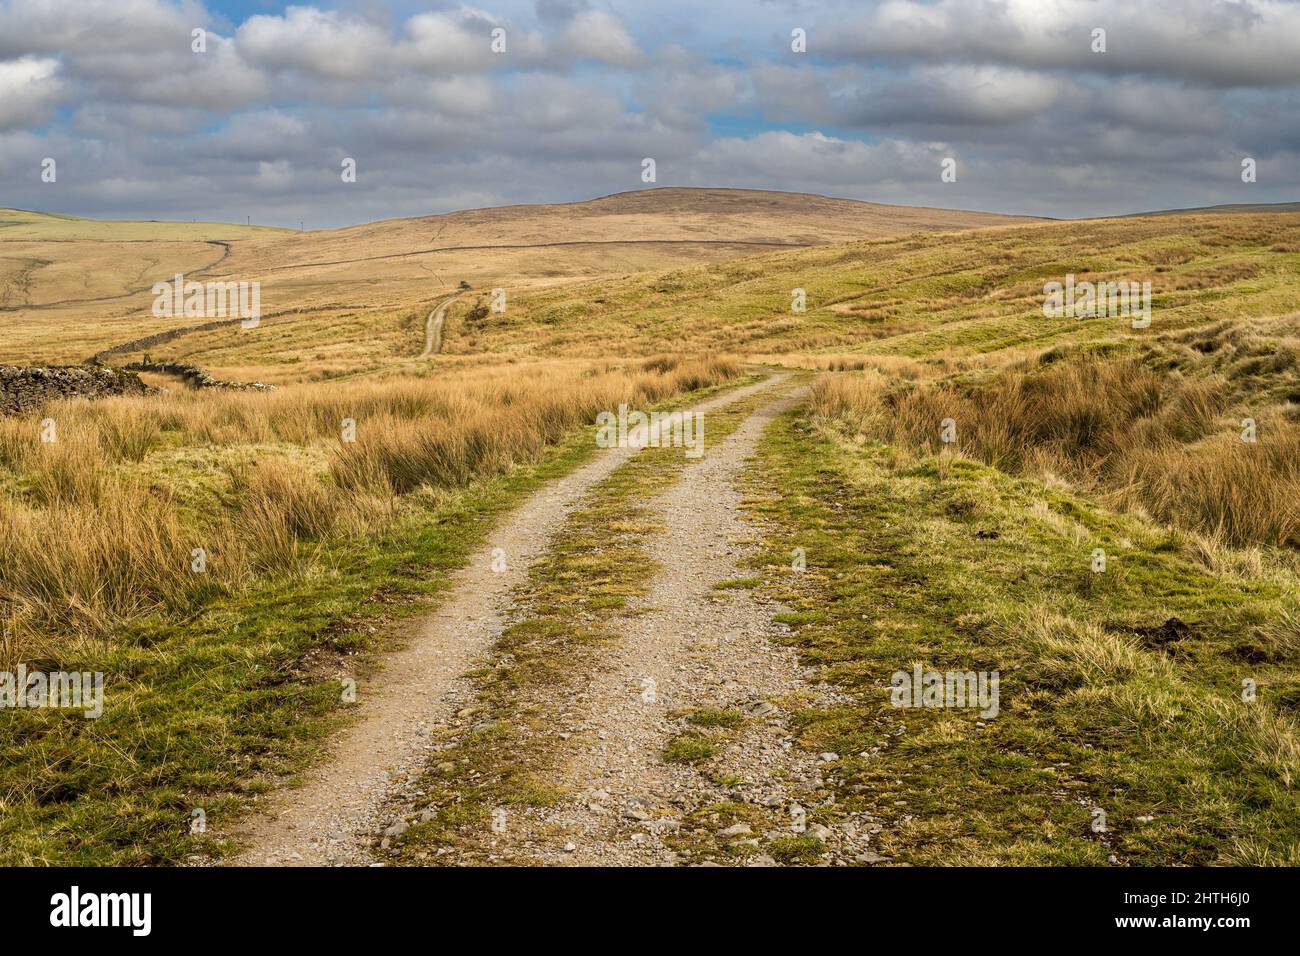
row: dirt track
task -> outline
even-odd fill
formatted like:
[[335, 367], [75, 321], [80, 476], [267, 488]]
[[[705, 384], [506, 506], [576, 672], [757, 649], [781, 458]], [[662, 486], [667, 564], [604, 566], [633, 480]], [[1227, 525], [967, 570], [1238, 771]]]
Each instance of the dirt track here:
[[[586, 492], [638, 451], [615, 447], [541, 491], [497, 528], [487, 543], [456, 576], [448, 599], [420, 625], [407, 647], [385, 659], [381, 673], [357, 687], [358, 719], [343, 733], [329, 757], [305, 776], [302, 787], [280, 789], [264, 802], [265, 813], [252, 818], [234, 835], [247, 849], [227, 862], [242, 865], [365, 865], [372, 862], [370, 847], [384, 825], [384, 808], [396, 782], [418, 771], [431, 756], [430, 727], [449, 718], [455, 682], [485, 655], [510, 618], [512, 594], [524, 581], [529, 565], [543, 554], [551, 537]], [[715, 452], [706, 453], [696, 479], [687, 483], [690, 496], [678, 505], [701, 514], [712, 510], [739, 461], [749, 452], [767, 418], [759, 412]], [[676, 543], [696, 548], [731, 533], [737, 499], [732, 498], [716, 526], [702, 525], [694, 541]], [[778, 385], [785, 377], [775, 376], [695, 406], [705, 412]], [[504, 553], [506, 569], [498, 569]]]
[[[600, 866], [662, 866], [683, 863], [670, 842], [691, 812], [737, 798], [728, 780], [744, 781], [745, 799], [763, 808], [773, 836], [804, 833], [806, 807], [822, 784], [818, 756], [793, 747], [786, 715], [773, 701], [797, 697], [832, 705], [829, 689], [811, 682], [792, 650], [771, 640], [782, 628], [773, 621], [780, 608], [757, 599], [749, 588], [718, 590], [716, 584], [745, 577], [744, 557], [757, 532], [745, 515], [737, 480], [768, 424], [802, 397], [802, 391], [784, 392], [745, 419], [737, 430], [684, 470], [683, 477], [652, 504], [653, 524], [663, 528], [650, 550], [659, 570], [648, 593], [628, 617], [618, 641], [603, 649], [600, 668], [574, 698], [550, 703], [552, 711], [566, 714], [565, 728], [572, 731], [567, 761], [555, 783], [571, 796], [559, 805], [512, 814], [504, 826], [484, 836], [487, 858], [557, 865]], [[686, 727], [682, 712], [740, 712], [746, 718], [707, 769], [664, 760], [665, 746]], [[737, 854], [737, 861], [761, 866], [776, 863], [755, 849]], [[747, 830], [729, 839], [757, 842], [758, 833]]]

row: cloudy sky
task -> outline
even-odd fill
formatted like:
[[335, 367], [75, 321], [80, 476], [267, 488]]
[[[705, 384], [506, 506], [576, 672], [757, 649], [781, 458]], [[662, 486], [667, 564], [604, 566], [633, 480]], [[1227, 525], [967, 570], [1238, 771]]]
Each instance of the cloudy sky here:
[[[481, 0], [485, 5], [327, 0], [311, 6], [240, 0], [0, 0], [0, 205], [103, 217], [245, 221], [316, 228], [514, 202], [569, 201], [642, 187], [642, 159], [655, 158], [658, 185], [729, 186], [806, 191], [875, 201], [1072, 217], [1220, 203], [1300, 201], [1300, 4], [1278, 0], [707, 0]], [[940, 182], [941, 162], [955, 159], [957, 182]], [[1255, 159], [1257, 182], [1242, 183], [1242, 160]], [[56, 182], [42, 182], [42, 160], [56, 160]], [[356, 182], [341, 181], [346, 158], [356, 160]], [[193, 30], [206, 29], [206, 51], [194, 52]], [[806, 35], [806, 53], [792, 50], [795, 29]], [[505, 52], [491, 50], [496, 29], [504, 30]], [[1105, 30], [1105, 52], [1093, 52], [1097, 29]]]

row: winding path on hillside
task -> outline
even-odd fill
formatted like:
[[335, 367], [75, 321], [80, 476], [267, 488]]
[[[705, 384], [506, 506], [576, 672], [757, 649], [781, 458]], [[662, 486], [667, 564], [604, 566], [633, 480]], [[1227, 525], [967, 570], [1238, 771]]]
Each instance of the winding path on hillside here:
[[[92, 305], [123, 300], [151, 292], [154, 282], [150, 284], [132, 288], [118, 294], [85, 298], [66, 299], [34, 304], [0, 305], [0, 312], [30, 311], [52, 309], [69, 305]], [[204, 244], [217, 246], [222, 249], [222, 254], [196, 272], [191, 273], [191, 277], [212, 276], [212, 270], [230, 255], [231, 249], [228, 241], [218, 240], [201, 240]], [[100, 242], [100, 240], [51, 240], [61, 242]], [[4, 242], [20, 242], [32, 245], [34, 240], [0, 240]], [[125, 240], [122, 242], [152, 242], [152, 240]], [[49, 265], [53, 262], [42, 261], [41, 265]]]
[[426, 320], [426, 341], [425, 348], [419, 358], [424, 359], [441, 351], [443, 329], [447, 310], [460, 296], [452, 296], [430, 313]]

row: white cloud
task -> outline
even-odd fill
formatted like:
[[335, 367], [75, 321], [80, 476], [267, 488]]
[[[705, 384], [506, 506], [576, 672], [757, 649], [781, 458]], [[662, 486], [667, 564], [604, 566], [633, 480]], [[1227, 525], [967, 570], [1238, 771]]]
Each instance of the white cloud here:
[[346, 18], [334, 11], [323, 11], [310, 7], [289, 7], [283, 16], [258, 15], [251, 17], [238, 28], [235, 38], [240, 54], [250, 62], [272, 70], [294, 69], [336, 80], [365, 80], [381, 75], [384, 70], [391, 41], [386, 31], [360, 19]]
[[59, 96], [61, 85], [58, 75], [60, 62], [52, 58], [28, 56], [13, 60], [0, 62], [0, 130], [36, 124], [43, 121]]
[[297, 184], [296, 179], [292, 165], [286, 160], [278, 160], [274, 162], [257, 162], [257, 173], [250, 181], [251, 188], [258, 192], [269, 192], [292, 191]]
[[606, 11], [590, 10], [578, 13], [566, 27], [558, 43], [559, 52], [576, 58], [595, 60], [610, 64], [625, 66], [634, 64], [640, 60], [641, 52], [626, 30], [621, 20]]

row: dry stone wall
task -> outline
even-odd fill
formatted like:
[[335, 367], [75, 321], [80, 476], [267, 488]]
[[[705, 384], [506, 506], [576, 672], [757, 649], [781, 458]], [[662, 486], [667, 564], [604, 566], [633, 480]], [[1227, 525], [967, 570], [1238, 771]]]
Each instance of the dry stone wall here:
[[17, 415], [37, 410], [49, 402], [70, 397], [97, 398], [114, 395], [143, 395], [148, 389], [134, 372], [98, 366], [22, 366], [0, 365], [0, 414]]

